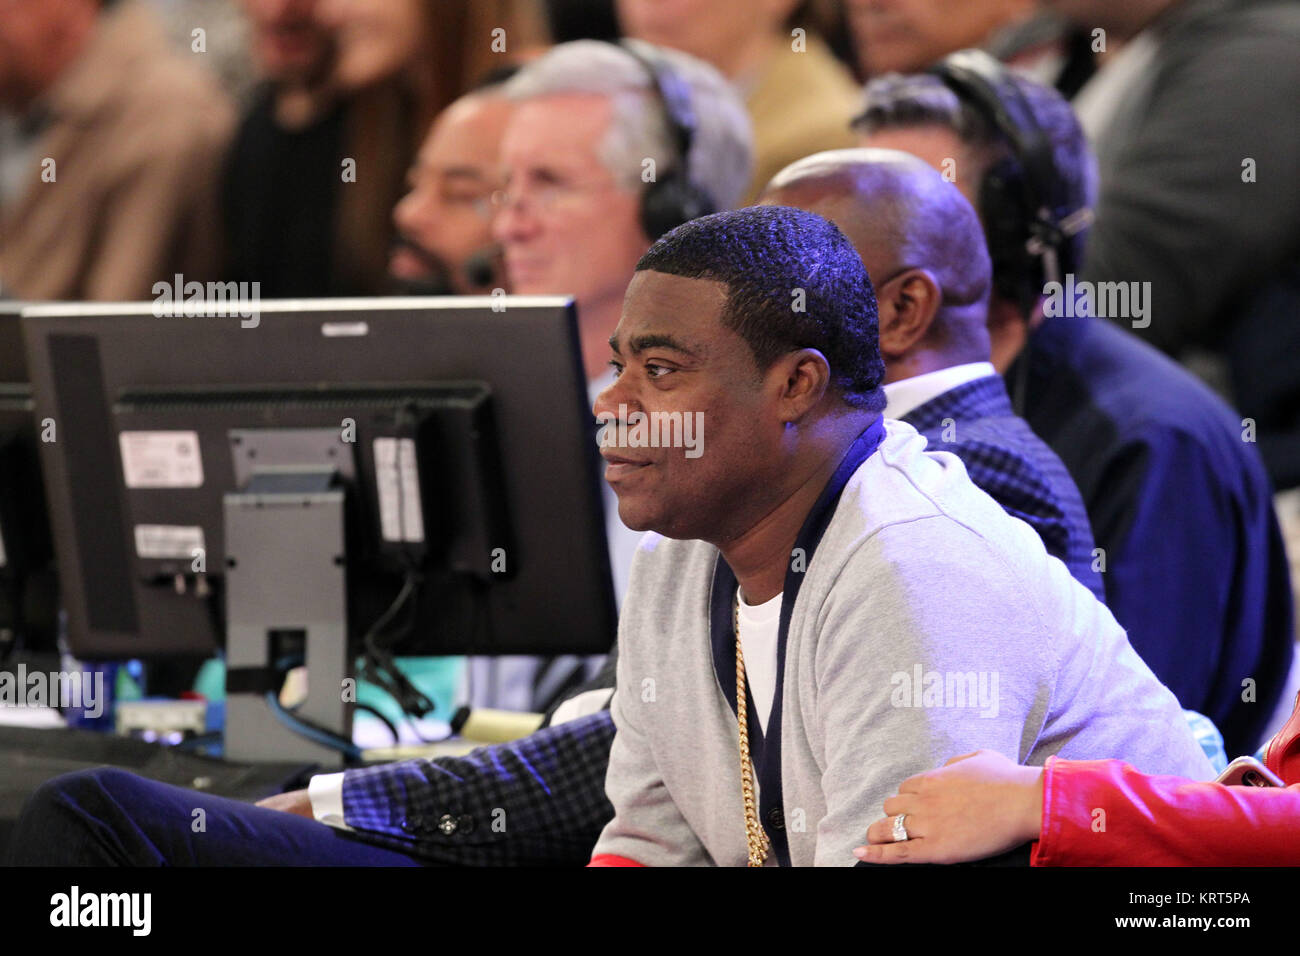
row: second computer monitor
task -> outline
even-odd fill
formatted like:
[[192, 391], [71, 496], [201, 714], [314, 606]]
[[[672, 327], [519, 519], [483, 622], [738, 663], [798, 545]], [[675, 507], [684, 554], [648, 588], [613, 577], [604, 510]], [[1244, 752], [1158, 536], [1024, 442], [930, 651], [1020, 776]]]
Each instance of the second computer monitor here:
[[[354, 639], [378, 626], [403, 628], [402, 653], [603, 653], [613, 641], [616, 617], [604, 526], [594, 426], [581, 367], [574, 309], [564, 298], [461, 298], [260, 302], [257, 317], [156, 314], [150, 304], [43, 306], [26, 309], [23, 320], [38, 415], [54, 420], [58, 439], [41, 446], [73, 652], [86, 659], [210, 653], [221, 645], [226, 628], [226, 579], [261, 540], [317, 564], [322, 540], [303, 517], [267, 509], [334, 504], [343, 517], [342, 553], [323, 556], [339, 565], [347, 597], [347, 630]], [[279, 580], [244, 581], [243, 593], [271, 605], [296, 582], [291, 560]], [[230, 528], [244, 541], [242, 555], [227, 553]], [[400, 605], [402, 590], [415, 584], [417, 597]], [[382, 620], [396, 606], [402, 621]]]

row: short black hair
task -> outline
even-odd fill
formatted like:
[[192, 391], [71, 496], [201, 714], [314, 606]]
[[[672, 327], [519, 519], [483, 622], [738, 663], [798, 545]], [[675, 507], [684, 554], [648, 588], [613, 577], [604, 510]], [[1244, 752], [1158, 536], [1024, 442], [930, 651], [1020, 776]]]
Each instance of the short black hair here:
[[882, 410], [884, 367], [879, 348], [877, 304], [869, 276], [855, 247], [836, 226], [817, 214], [789, 207], [761, 206], [723, 212], [691, 220], [661, 237], [637, 263], [636, 270], [718, 281], [728, 288], [721, 322], [748, 342], [760, 371], [766, 371], [779, 357], [802, 348], [815, 348], [825, 356], [830, 367], [832, 386], [847, 404], [873, 411]]
[[[907, 75], [891, 73], [872, 78], [864, 89], [862, 110], [852, 123], [854, 129], [867, 135], [881, 130], [937, 125], [951, 130], [964, 145], [989, 153], [985, 176], [1004, 158], [1010, 160], [1012, 175], [1023, 176], [1023, 165], [1006, 136], [999, 132], [986, 114], [965, 97], [960, 97], [937, 76], [931, 73]], [[1097, 188], [1096, 166], [1088, 141], [1070, 103], [1055, 89], [1009, 70], [1005, 79], [1017, 89], [1031, 117], [1048, 141], [1059, 195], [1066, 208], [1054, 212], [1063, 215], [1094, 205]], [[1040, 267], [998, 275], [996, 248], [994, 281], [999, 293], [1016, 301], [1037, 301], [1046, 280]], [[1089, 234], [1086, 228], [1067, 238], [1058, 250], [1058, 266], [1061, 274], [1080, 271]], [[974, 190], [982, 206], [978, 210], [987, 232], [991, 221], [1008, 216], [1008, 210], [983, 208], [990, 192], [981, 188]]]

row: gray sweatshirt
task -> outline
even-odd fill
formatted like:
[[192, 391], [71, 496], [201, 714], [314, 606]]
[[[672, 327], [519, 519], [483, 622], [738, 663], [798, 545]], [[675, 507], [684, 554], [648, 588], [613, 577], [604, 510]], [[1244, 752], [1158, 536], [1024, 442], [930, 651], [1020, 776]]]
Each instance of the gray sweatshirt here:
[[[1109, 611], [1046, 552], [1037, 534], [973, 485], [956, 455], [925, 450], [925, 440], [906, 424], [889, 421], [884, 442], [853, 472], [807, 565], [790, 614], [781, 686], [779, 742], [768, 742], [762, 763], [780, 770], [766, 779], [763, 820], [770, 834], [778, 827], [792, 865], [853, 865], [855, 848], [903, 779], [980, 748], [994, 749], [1023, 764], [1041, 765], [1051, 755], [1077, 759], [1122, 758], [1143, 771], [1206, 780], [1214, 775], [1172, 694], [1139, 658]], [[594, 850], [652, 865], [745, 865], [746, 850], [735, 713], [718, 681], [735, 663], [714, 663], [710, 626], [718, 551], [708, 544], [647, 534], [636, 554], [620, 622], [617, 688], [611, 707], [616, 729], [605, 789], [616, 811]]]

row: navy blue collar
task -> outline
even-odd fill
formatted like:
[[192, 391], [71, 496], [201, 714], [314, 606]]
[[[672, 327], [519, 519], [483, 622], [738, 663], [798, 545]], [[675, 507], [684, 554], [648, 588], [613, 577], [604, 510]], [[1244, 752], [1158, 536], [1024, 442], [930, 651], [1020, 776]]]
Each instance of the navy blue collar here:
[[[844, 487], [852, 476], [879, 446], [885, 435], [884, 416], [878, 416], [850, 446], [801, 527], [785, 578], [778, 632], [776, 684], [765, 736], [751, 705], [748, 712], [750, 751], [760, 789], [759, 816], [780, 866], [790, 865], [781, 790], [780, 741], [786, 645], [791, 616], [804, 575], [832, 517]], [[737, 711], [734, 612], [738, 579], [719, 553], [712, 584], [710, 630], [713, 662], [719, 686], [733, 713]], [[753, 700], [747, 689], [747, 700]]]

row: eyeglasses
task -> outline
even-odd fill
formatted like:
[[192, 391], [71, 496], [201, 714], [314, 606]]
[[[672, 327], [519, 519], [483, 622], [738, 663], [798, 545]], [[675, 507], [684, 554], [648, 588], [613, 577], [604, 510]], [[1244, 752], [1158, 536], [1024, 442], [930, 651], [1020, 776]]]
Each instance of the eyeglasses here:
[[500, 212], [508, 208], [527, 208], [543, 214], [548, 214], [570, 205], [585, 194], [598, 193], [614, 187], [612, 182], [583, 183], [545, 182], [523, 189], [516, 187], [498, 190], [493, 193], [490, 200], [493, 211]]

